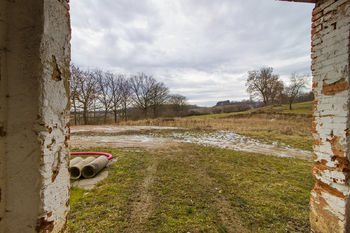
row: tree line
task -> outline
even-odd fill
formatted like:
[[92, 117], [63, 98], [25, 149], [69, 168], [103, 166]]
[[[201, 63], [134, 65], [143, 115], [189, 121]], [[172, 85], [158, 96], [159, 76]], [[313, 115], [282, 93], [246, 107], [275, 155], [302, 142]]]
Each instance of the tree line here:
[[120, 120], [126, 121], [131, 117], [135, 119], [165, 116], [179, 116], [187, 114], [188, 108], [187, 98], [179, 94], [171, 94], [168, 87], [163, 83], [156, 80], [153, 76], [149, 76], [143, 73], [139, 73], [134, 75], [117, 74], [110, 71], [106, 71], [99, 69], [88, 69], [84, 70], [73, 64], [71, 67], [71, 78], [70, 82], [71, 100], [71, 110], [74, 119], [74, 123], [77, 124], [78, 115], [82, 115], [83, 124], [89, 124], [89, 116], [93, 115], [93, 119], [98, 114], [103, 116], [103, 123], [107, 123], [108, 117], [113, 115], [115, 124]]
[[273, 68], [269, 67], [263, 67], [257, 70], [248, 71], [248, 78], [245, 85], [248, 86], [246, 92], [250, 94], [251, 99], [258, 98], [262, 100], [265, 106], [274, 104], [279, 103], [288, 103], [292, 110], [292, 105], [296, 99], [302, 97], [307, 98], [311, 94], [313, 99], [312, 93], [304, 93], [303, 92], [309, 79], [309, 74], [302, 74], [295, 72], [291, 73], [289, 80], [289, 85], [285, 85], [284, 83], [277, 74], [273, 74]]

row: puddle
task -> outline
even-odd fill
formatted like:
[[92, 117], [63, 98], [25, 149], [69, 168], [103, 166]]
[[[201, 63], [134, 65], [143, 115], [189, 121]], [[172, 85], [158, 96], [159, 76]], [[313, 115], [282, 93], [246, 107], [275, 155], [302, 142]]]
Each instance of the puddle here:
[[257, 140], [229, 131], [204, 132], [172, 132], [164, 134], [131, 135], [103, 136], [86, 136], [74, 135], [74, 133], [88, 131], [96, 133], [115, 133], [124, 131], [147, 130], [158, 129], [156, 130], [168, 129], [180, 129], [175, 127], [138, 126], [104, 126], [75, 126], [71, 127], [72, 136], [69, 144], [73, 147], [97, 147], [102, 146], [118, 148], [137, 148], [158, 147], [162, 146], [165, 147], [180, 143], [192, 143], [204, 146], [210, 146], [249, 152], [268, 154], [283, 157], [293, 157], [312, 161], [313, 152], [300, 149], [290, 148], [286, 145], [275, 142], [271, 144], [262, 143]]

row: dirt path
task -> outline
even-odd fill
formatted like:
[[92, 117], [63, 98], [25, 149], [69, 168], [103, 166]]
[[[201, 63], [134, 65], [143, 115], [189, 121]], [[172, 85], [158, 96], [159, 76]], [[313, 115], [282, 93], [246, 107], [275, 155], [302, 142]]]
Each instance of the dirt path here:
[[194, 169], [193, 175], [197, 178], [200, 183], [204, 185], [207, 190], [212, 190], [213, 196], [212, 200], [213, 202], [212, 204], [216, 207], [218, 215], [221, 220], [223, 225], [227, 228], [228, 232], [234, 232], [245, 233], [250, 231], [245, 228], [243, 223], [237, 218], [235, 212], [231, 206], [230, 201], [226, 198], [225, 193], [217, 197], [214, 192], [222, 194], [222, 190], [219, 188], [215, 188], [213, 184], [216, 183], [214, 179], [208, 175], [206, 171], [198, 167], [192, 166]]
[[152, 203], [152, 195], [149, 191], [149, 189], [152, 185], [154, 181], [155, 174], [157, 170], [157, 166], [158, 164], [157, 160], [153, 158], [151, 161], [151, 165], [146, 169], [146, 177], [140, 185], [139, 190], [135, 191], [131, 198], [133, 199], [132, 208], [133, 209], [131, 215], [130, 223], [130, 227], [124, 231], [126, 232], [135, 233], [142, 231], [142, 226], [149, 216], [153, 208]]

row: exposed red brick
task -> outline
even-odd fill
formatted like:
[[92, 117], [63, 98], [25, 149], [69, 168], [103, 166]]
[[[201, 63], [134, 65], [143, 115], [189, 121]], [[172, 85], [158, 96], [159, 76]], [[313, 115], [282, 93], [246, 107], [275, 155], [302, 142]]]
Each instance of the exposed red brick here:
[[344, 194], [336, 189], [331, 187], [327, 184], [326, 184], [321, 181], [316, 179], [316, 185], [314, 186], [317, 186], [330, 194], [331, 194], [338, 197], [343, 198], [345, 198]]
[[314, 204], [321, 208], [323, 208], [329, 206], [329, 205], [325, 199], [320, 195], [318, 195], [318, 199], [316, 201], [314, 198]]
[[52, 212], [49, 212], [47, 215], [47, 217], [51, 217], [52, 216]]
[[317, 179], [316, 175], [319, 175], [320, 171], [317, 167], [313, 167], [312, 169], [311, 167], [311, 172], [313, 177], [316, 179]]
[[53, 129], [51, 127], [47, 126], [46, 127], [48, 130], [50, 135], [52, 133]]
[[319, 32], [323, 30], [323, 26], [324, 25], [320, 24], [318, 25], [314, 28], [312, 29], [311, 33], [312, 35]]
[[39, 219], [38, 219], [37, 223], [36, 230], [38, 233], [48, 232], [52, 232], [54, 228], [54, 221], [48, 221], [43, 217]]
[[340, 14], [338, 13], [345, 15], [346, 15], [346, 8], [349, 4], [349, 2], [345, 3], [339, 6], [337, 10], [337, 14]]
[[321, 7], [317, 7], [313, 10], [312, 15], [315, 16], [319, 14], [321, 14], [322, 17], [323, 13], [323, 8]]
[[327, 23], [328, 25], [334, 22], [338, 21], [339, 18], [336, 16], [334, 17], [333, 17], [327, 21]]
[[338, 218], [328, 211], [323, 210], [325, 209], [320, 208], [319, 210], [318, 208], [318, 212], [320, 216], [322, 216], [326, 223], [330, 223], [328, 222], [331, 221], [337, 224], [338, 224], [339, 220]]
[[344, 157], [345, 156], [345, 152], [343, 151], [332, 149], [333, 154], [337, 156], [341, 156]]
[[312, 18], [312, 22], [314, 22], [323, 16], [323, 12], [322, 11], [314, 14], [313, 14]]
[[337, 136], [333, 136], [331, 140], [327, 139], [325, 140], [330, 143], [332, 151], [335, 156], [339, 156], [344, 157], [345, 155], [344, 151], [344, 147], [339, 143], [339, 138]]
[[[321, 37], [322, 36], [320, 32], [316, 32], [318, 33], [313, 33], [312, 35], [312, 39], [316, 39]], [[311, 41], [311, 53], [316, 52], [312, 50], [313, 45]]]
[[323, 145], [323, 143], [318, 139], [316, 139], [314, 143], [316, 145]]
[[320, 195], [322, 194], [322, 190], [315, 184], [314, 189], [310, 192], [313, 192]]
[[332, 114], [327, 114], [329, 115], [323, 115], [322, 118], [330, 117], [334, 117], [336, 115]]
[[338, 93], [340, 93], [349, 89], [349, 86], [347, 80], [344, 79], [346, 78], [342, 78], [336, 82], [330, 84], [326, 84], [323, 80], [323, 85], [321, 93], [322, 93], [329, 96], [330, 95], [334, 95]]
[[329, 170], [329, 168], [325, 166], [324, 167], [321, 163], [317, 162], [316, 161], [315, 166], [316, 168], [321, 171]]
[[[318, 100], [314, 100], [314, 103], [312, 108], [314, 109], [312, 110], [317, 110]], [[313, 117], [313, 122], [315, 120]]]
[[318, 19], [314, 21], [313, 20], [312, 27], [313, 28], [317, 27], [321, 22], [322, 24], [323, 18], [320, 18]]
[[337, 156], [333, 156], [332, 159], [332, 161], [336, 161], [335, 160], [339, 163], [335, 165], [337, 166], [336, 167], [339, 171], [344, 172], [348, 172], [350, 171], [349, 166], [350, 165], [349, 161], [346, 157], [340, 156], [342, 157]]
[[327, 160], [321, 159], [321, 164], [323, 165], [325, 165], [329, 162]]

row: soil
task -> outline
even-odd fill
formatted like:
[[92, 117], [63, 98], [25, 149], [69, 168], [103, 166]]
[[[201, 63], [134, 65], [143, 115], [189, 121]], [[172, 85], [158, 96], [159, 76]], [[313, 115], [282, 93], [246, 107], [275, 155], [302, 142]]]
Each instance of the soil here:
[[[122, 135], [116, 135], [110, 136], [110, 134], [130, 131], [137, 132], [137, 131], [141, 132], [147, 130], [163, 130], [179, 129], [175, 127], [138, 126], [116, 126], [112, 125], [94, 126], [87, 125], [85, 126], [71, 126], [71, 134], [70, 146], [79, 148], [102, 147], [100, 146], [115, 148], [148, 148], [169, 147], [181, 143], [193, 143], [207, 146], [211, 146], [250, 152], [260, 153], [273, 155], [281, 157], [292, 157], [312, 161], [313, 152], [293, 148], [289, 148], [285, 146], [276, 144], [265, 144], [249, 138], [241, 136], [232, 132], [226, 131], [218, 131], [217, 133], [205, 134], [201, 134], [175, 133], [166, 137], [154, 135], [153, 136], [140, 134]], [[80, 135], [79, 133], [85, 133], [83, 132], [94, 133], [93, 136]], [[109, 134], [105, 136], [94, 136], [97, 134]]]
[[134, 201], [132, 202], [133, 210], [129, 222], [131, 223], [129, 228], [127, 228], [125, 232], [141, 232], [144, 223], [150, 215], [152, 210], [153, 205], [152, 200], [152, 195], [149, 191], [149, 187], [150, 188], [154, 182], [154, 177], [157, 170], [157, 166], [158, 164], [157, 160], [153, 158], [150, 166], [146, 169], [147, 175], [139, 187], [139, 189], [134, 192], [131, 198]]

